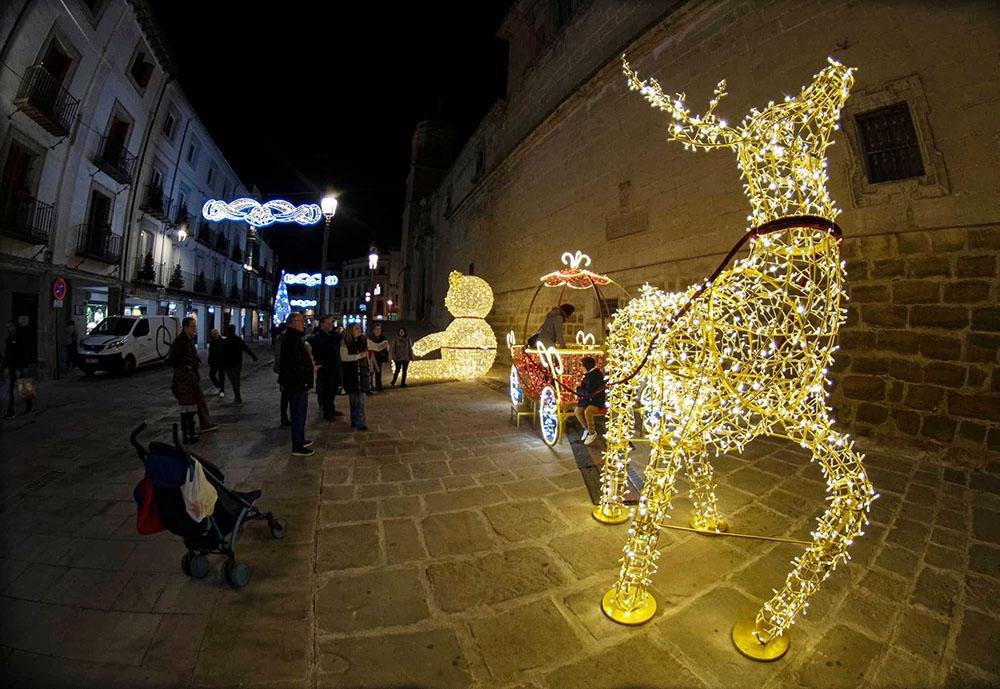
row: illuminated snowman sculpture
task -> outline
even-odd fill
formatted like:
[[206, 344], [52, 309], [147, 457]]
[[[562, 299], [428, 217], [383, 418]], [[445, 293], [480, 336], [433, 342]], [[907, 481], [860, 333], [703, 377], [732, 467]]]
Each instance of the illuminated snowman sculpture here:
[[410, 363], [408, 371], [411, 378], [427, 380], [434, 379], [472, 379], [480, 377], [488, 372], [496, 358], [497, 342], [494, 332], [485, 319], [492, 307], [494, 298], [490, 285], [483, 279], [454, 271], [449, 274], [449, 289], [445, 298], [445, 306], [454, 319], [443, 332], [432, 333], [414, 343], [414, 354], [419, 357], [436, 350], [441, 350], [441, 358], [437, 360], [416, 360]]
[[[617, 584], [603, 597], [602, 608], [609, 617], [623, 624], [639, 624], [651, 618], [657, 605], [648, 590], [659, 555], [657, 537], [670, 509], [676, 474], [683, 469], [689, 478], [694, 512], [691, 525], [703, 532], [727, 530], [717, 504], [709, 454], [741, 450], [753, 437], [768, 435], [789, 438], [809, 450], [826, 478], [828, 497], [809, 546], [794, 562], [784, 584], [753, 618], [736, 624], [732, 637], [739, 651], [755, 659], [774, 660], [788, 649], [787, 630], [834, 568], [848, 559], [847, 548], [861, 534], [875, 493], [849, 437], [833, 429], [826, 401], [829, 371], [839, 326], [844, 321], [843, 294], [844, 271], [839, 252], [840, 230], [834, 221], [838, 213], [826, 189], [826, 150], [853, 82], [852, 70], [832, 60], [798, 96], [751, 113], [735, 128], [715, 116], [714, 109], [726, 91], [721, 81], [706, 113], [692, 116], [681, 93], [669, 98], [655, 80], [641, 81], [625, 62], [630, 88], [641, 92], [651, 105], [671, 115], [668, 136], [692, 150], [730, 149], [736, 153], [752, 210], [748, 218], [750, 229], [712, 276], [683, 292], [669, 294], [648, 286], [615, 315], [606, 345], [609, 406], [601, 500], [593, 517], [608, 524], [631, 520]], [[635, 424], [636, 408], [651, 449], [640, 500], [631, 516], [623, 504], [627, 465]], [[748, 243], [749, 254], [726, 270], [728, 263]]]

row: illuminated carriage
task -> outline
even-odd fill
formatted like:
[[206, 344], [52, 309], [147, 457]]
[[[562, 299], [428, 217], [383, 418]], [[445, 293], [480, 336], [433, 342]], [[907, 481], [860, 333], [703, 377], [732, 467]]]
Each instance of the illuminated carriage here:
[[[566, 419], [573, 416], [573, 410], [577, 402], [576, 389], [581, 385], [584, 373], [581, 362], [584, 356], [592, 356], [603, 370], [605, 355], [602, 344], [593, 333], [587, 333], [581, 330], [576, 333], [574, 340], [565, 347], [543, 346], [539, 342], [518, 344], [513, 330], [507, 334], [507, 343], [512, 359], [509, 387], [512, 419], [519, 425], [522, 417], [538, 418], [540, 432], [545, 443], [552, 447], [560, 441]], [[556, 304], [563, 304], [567, 289], [580, 291], [591, 290], [596, 301], [602, 337], [612, 316], [607, 304], [607, 295], [601, 291], [615, 287], [618, 296], [628, 296], [627, 292], [610, 277], [588, 270], [592, 259], [578, 250], [577, 253], [565, 252], [561, 258], [565, 267], [542, 277], [529, 305], [525, 319], [522, 340], [527, 340], [529, 323], [533, 308], [543, 288], [560, 288]]]

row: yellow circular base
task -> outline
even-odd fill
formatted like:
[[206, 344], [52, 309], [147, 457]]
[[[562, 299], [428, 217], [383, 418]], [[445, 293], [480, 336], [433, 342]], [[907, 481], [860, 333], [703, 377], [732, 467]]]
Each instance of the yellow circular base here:
[[606, 507], [602, 505], [596, 505], [592, 511], [592, 517], [599, 522], [606, 524], [618, 524], [623, 523], [629, 519], [629, 510], [623, 504], [616, 507]]
[[701, 533], [710, 534], [716, 534], [728, 531], [729, 527], [728, 523], [723, 517], [713, 522], [704, 521], [696, 515], [692, 514], [689, 521], [689, 526], [693, 529]]
[[648, 621], [654, 614], [656, 610], [656, 601], [650, 594], [646, 593], [642, 602], [638, 607], [628, 610], [623, 609], [618, 603], [616, 595], [616, 588], [611, 588], [602, 599], [602, 610], [611, 620], [624, 625], [639, 625]]
[[787, 652], [790, 643], [788, 631], [763, 645], [754, 635], [755, 621], [751, 619], [737, 622], [732, 631], [732, 637], [734, 644], [741, 654], [753, 660], [764, 662], [774, 661], [780, 658]]

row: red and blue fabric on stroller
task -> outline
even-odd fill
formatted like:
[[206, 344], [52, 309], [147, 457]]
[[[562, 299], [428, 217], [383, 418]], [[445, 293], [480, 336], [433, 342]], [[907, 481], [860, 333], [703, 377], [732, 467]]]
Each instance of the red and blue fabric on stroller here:
[[[242, 492], [227, 488], [224, 484], [225, 476], [217, 466], [200, 456], [187, 452], [179, 438], [177, 426], [173, 426], [173, 445], [153, 441], [145, 449], [137, 439], [147, 426], [144, 422], [132, 431], [130, 440], [146, 470], [146, 476], [135, 489], [135, 498], [138, 505], [140, 533], [150, 533], [163, 528], [182, 538], [187, 549], [181, 564], [183, 571], [193, 578], [204, 578], [209, 572], [208, 554], [221, 554], [227, 557], [223, 570], [225, 581], [235, 588], [245, 586], [250, 580], [250, 566], [236, 560], [236, 544], [242, 525], [251, 520], [267, 520], [272, 538], [283, 539], [285, 523], [270, 512], [261, 512], [254, 504], [261, 495], [261, 490]], [[189, 514], [181, 489], [194, 469], [194, 462], [200, 463], [206, 478], [219, 494], [211, 516], [196, 522]], [[159, 524], [143, 530], [142, 521], [151, 519]]]

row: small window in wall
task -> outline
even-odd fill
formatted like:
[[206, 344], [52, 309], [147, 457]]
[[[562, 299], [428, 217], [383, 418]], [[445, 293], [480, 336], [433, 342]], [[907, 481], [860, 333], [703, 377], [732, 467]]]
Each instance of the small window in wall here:
[[200, 149], [200, 144], [195, 140], [189, 141], [186, 157], [187, 162], [193, 167], [197, 165]]
[[215, 170], [214, 166], [210, 166], [208, 170], [207, 177], [206, 181], [209, 186], [213, 183], [215, 175]]
[[139, 87], [144, 89], [150, 82], [153, 72], [154, 66], [151, 60], [145, 51], [140, 50], [136, 52], [129, 70], [130, 75], [134, 81]]
[[163, 135], [169, 140], [173, 140], [174, 135], [176, 128], [177, 121], [173, 114], [173, 113], [168, 112], [165, 118], [162, 130]]
[[924, 168], [919, 145], [909, 108], [906, 102], [901, 102], [856, 115], [856, 122], [865, 160], [868, 182], [872, 184], [923, 176]]

